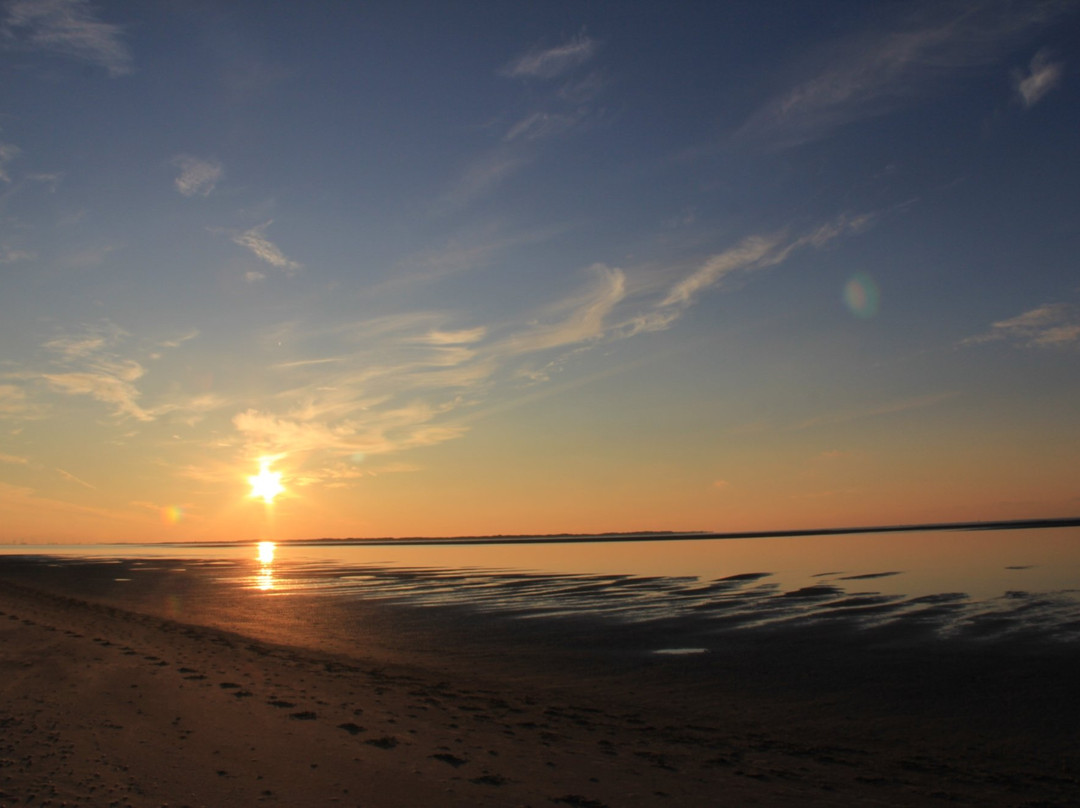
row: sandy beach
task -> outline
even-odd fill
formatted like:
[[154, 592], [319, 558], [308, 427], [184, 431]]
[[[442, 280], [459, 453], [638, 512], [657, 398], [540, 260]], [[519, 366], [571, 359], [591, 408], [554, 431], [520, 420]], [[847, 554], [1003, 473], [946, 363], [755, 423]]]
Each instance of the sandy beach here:
[[[458, 610], [411, 610], [384, 604], [351, 604], [348, 614], [309, 598], [279, 598], [224, 611], [198, 575], [135, 575], [123, 565], [57, 565], [4, 558], [0, 573], [0, 805], [185, 806], [267, 805], [420, 806], [913, 806], [947, 804], [1020, 807], [1080, 805], [1080, 654], [1070, 646], [933, 642], [897, 634], [870, 642], [833, 628], [797, 633], [742, 632], [708, 655], [635, 654], [636, 634], [582, 621], [555, 623], [464, 619]], [[349, 621], [350, 645], [322, 629]]]

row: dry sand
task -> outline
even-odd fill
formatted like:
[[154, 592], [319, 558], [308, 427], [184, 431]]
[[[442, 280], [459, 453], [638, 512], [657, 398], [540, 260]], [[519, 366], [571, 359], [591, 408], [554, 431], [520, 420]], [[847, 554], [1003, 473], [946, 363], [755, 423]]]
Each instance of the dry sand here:
[[916, 806], [948, 804], [983, 806], [1080, 806], [1080, 751], [1078, 745], [1080, 658], [1075, 650], [892, 642], [872, 646], [840, 636], [733, 636], [726, 652], [693, 657], [654, 657], [625, 653], [603, 625], [535, 628], [526, 636], [493, 622], [466, 625], [458, 617], [372, 605], [355, 617], [365, 634], [351, 649], [318, 640], [318, 624], [335, 616], [282, 599], [261, 620], [235, 615], [224, 621], [190, 606], [178, 620], [167, 616], [178, 592], [160, 597], [42, 566], [0, 562], [0, 806], [534, 806]]

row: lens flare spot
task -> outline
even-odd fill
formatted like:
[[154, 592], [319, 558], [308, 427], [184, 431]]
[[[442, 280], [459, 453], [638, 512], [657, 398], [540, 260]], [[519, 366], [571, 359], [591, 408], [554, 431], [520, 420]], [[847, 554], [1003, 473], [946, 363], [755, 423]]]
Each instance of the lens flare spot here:
[[880, 300], [880, 292], [875, 280], [865, 273], [856, 273], [845, 285], [843, 294], [846, 305], [852, 313], [861, 318], [866, 319], [874, 317], [878, 312]]
[[167, 525], [177, 525], [182, 519], [184, 514], [182, 508], [178, 506], [167, 506], [161, 509], [161, 518], [163, 523]]

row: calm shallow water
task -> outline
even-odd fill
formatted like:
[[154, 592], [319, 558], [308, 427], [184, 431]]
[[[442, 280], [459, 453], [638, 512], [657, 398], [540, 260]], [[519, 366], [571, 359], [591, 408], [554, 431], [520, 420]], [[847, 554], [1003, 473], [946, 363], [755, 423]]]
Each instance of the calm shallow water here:
[[[706, 637], [733, 630], [840, 626], [862, 632], [918, 633], [980, 640], [1030, 638], [1070, 642], [1080, 639], [1080, 527], [1030, 529], [955, 530], [769, 538], [466, 545], [443, 542], [399, 546], [334, 543], [288, 545], [115, 545], [0, 547], [0, 554], [47, 554], [69, 559], [132, 560], [114, 580], [120, 586], [144, 568], [207, 576], [233, 593], [266, 599], [301, 594], [339, 601], [380, 601], [416, 607], [447, 607], [518, 620], [589, 618], [621, 623], [692, 626], [691, 636]], [[656, 650], [662, 652], [707, 650], [704, 643]]]

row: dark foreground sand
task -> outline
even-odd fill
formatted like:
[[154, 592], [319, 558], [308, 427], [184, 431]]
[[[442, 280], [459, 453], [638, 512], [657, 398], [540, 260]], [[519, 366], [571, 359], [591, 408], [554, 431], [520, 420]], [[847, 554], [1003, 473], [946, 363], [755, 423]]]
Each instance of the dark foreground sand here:
[[264, 600], [261, 613], [237, 609], [223, 616], [220, 600], [201, 596], [197, 578], [157, 579], [118, 587], [109, 576], [0, 560], [0, 805], [164, 806], [611, 806], [1080, 806], [1080, 654], [1074, 648], [915, 642], [899, 637], [871, 642], [838, 633], [734, 634], [709, 655], [659, 658], [630, 652], [635, 642], [606, 626], [574, 624], [528, 626], [372, 605], [351, 611], [353, 647], [329, 640], [319, 626], [340, 624], [345, 617], [300, 598]]

